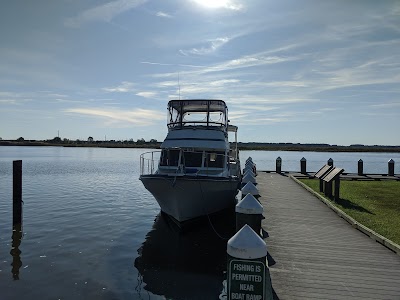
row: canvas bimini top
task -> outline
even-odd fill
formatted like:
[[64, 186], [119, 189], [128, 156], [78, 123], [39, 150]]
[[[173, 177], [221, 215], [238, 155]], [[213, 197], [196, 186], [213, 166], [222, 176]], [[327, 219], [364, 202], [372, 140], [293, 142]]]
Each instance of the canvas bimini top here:
[[168, 104], [168, 121], [167, 125], [169, 130], [180, 129], [191, 127], [196, 127], [201, 126], [210, 129], [219, 129], [226, 132], [228, 127], [228, 120], [227, 116], [228, 110], [226, 104], [223, 100], [210, 100], [195, 99], [191, 100], [170, 100]]

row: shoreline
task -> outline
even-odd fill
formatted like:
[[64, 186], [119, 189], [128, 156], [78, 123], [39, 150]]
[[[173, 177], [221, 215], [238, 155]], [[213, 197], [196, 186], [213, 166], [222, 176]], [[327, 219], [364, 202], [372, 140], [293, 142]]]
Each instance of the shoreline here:
[[[392, 153], [400, 153], [400, 146], [366, 146], [362, 145], [350, 146], [345, 146], [313, 144], [270, 143], [269, 144], [263, 143], [239, 143], [238, 146], [239, 150], [280, 151], [290, 151], [313, 152], [369, 152]], [[5, 141], [0, 141], [0, 146], [40, 146], [44, 147], [48, 146], [59, 147], [84, 147], [107, 148], [137, 148], [160, 149], [161, 143], [144, 143], [138, 144], [134, 142], [113, 141], [91, 142], [82, 141], [80, 142], [58, 143], [42, 141], [23, 141], [19, 142], [15, 141]]]

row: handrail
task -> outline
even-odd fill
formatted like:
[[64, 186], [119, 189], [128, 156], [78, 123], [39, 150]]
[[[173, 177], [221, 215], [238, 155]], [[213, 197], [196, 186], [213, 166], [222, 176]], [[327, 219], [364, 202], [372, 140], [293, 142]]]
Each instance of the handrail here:
[[[149, 174], [154, 174], [156, 169], [155, 166], [155, 161], [154, 154], [156, 153], [160, 153], [161, 155], [161, 150], [157, 150], [159, 151], [151, 151], [143, 153], [140, 156], [140, 175]], [[147, 158], [147, 155], [151, 156], [151, 158]], [[147, 168], [147, 172], [145, 172], [146, 170]]]
[[227, 128], [226, 124], [222, 122], [212, 121], [179, 121], [175, 122], [171, 122], [167, 123], [167, 127], [171, 129], [171, 128], [180, 127], [190, 126], [193, 124], [195, 127], [196, 125], [197, 124], [207, 124], [207, 127], [222, 127], [226, 129]]
[[[182, 157], [176, 166], [159, 166], [160, 159], [162, 150], [151, 151], [140, 154], [140, 175], [152, 175], [158, 172], [160, 168], [165, 171], [170, 170], [170, 174], [186, 174], [190, 173], [200, 175], [206, 175], [211, 172], [215, 172], [223, 170], [229, 170], [230, 168], [232, 157], [235, 162], [238, 160], [229, 155], [223, 154], [219, 154], [215, 153], [215, 158], [223, 156], [222, 163], [222, 167], [210, 167], [207, 163], [207, 166], [202, 160], [202, 166], [186, 166], [184, 158], [185, 153], [194, 153], [203, 154], [203, 151], [186, 151], [183, 149], [175, 149], [183, 152], [180, 153], [183, 153]], [[196, 173], [191, 171], [196, 170]], [[211, 153], [207, 151], [205, 152], [211, 154]], [[203, 155], [202, 159], [203, 161], [204, 157]]]

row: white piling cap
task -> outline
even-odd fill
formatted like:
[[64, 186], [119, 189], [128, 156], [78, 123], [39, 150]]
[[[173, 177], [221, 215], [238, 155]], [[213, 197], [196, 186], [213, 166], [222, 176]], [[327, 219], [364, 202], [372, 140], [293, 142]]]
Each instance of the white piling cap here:
[[392, 159], [391, 159], [387, 162], [390, 163], [394, 163], [396, 162]]
[[245, 186], [241, 189], [242, 193], [243, 194], [247, 195], [249, 193], [254, 196], [259, 195], [259, 192], [255, 185], [251, 182], [247, 182]]
[[252, 166], [251, 167], [255, 165], [252, 161], [247, 161], [245, 164], [245, 166], [250, 165], [248, 166]]
[[263, 214], [264, 209], [263, 208], [263, 207], [255, 197], [249, 193], [235, 206], [235, 211], [239, 213], [248, 214], [259, 214], [257, 215]]
[[248, 174], [252, 175], [254, 178], [255, 174], [252, 169], [245, 169], [244, 172], [244, 176]]
[[246, 165], [244, 169], [244, 171], [249, 170], [251, 170], [252, 172], [253, 168], [251, 165]]
[[261, 258], [267, 256], [267, 246], [265, 242], [258, 236], [250, 226], [246, 224], [228, 241], [227, 246], [227, 253], [231, 256], [236, 258], [247, 259], [254, 259]]
[[243, 176], [242, 181], [242, 183], [252, 182], [253, 184], [256, 183], [256, 179], [255, 178], [252, 174], [248, 173], [247, 173]]

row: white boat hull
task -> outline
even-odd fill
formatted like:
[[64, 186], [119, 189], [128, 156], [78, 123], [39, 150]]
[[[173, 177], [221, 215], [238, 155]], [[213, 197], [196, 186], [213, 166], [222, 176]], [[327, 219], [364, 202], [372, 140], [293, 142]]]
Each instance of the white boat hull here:
[[162, 211], [171, 216], [179, 222], [183, 222], [192, 219], [214, 213], [235, 205], [237, 201], [235, 197], [238, 187], [239, 179], [234, 177], [226, 178], [216, 178], [193, 176], [169, 176], [154, 174], [152, 175], [143, 175], [139, 178], [143, 183], [145, 187], [155, 198], [159, 204]]

